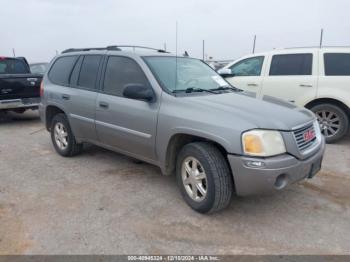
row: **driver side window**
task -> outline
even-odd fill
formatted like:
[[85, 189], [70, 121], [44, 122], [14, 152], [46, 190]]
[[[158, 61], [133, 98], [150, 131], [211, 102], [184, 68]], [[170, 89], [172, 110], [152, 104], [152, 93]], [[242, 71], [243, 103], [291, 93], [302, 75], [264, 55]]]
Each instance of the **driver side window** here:
[[260, 56], [258, 57], [253, 57], [245, 59], [231, 66], [230, 68], [234, 76], [260, 76], [264, 59], [264, 56]]

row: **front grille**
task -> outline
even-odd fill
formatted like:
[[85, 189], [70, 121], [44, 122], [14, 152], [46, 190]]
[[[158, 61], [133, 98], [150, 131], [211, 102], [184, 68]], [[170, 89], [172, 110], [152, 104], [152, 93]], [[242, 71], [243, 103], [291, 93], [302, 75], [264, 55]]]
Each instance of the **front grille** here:
[[[301, 152], [302, 152], [309, 148], [315, 143], [317, 139], [313, 123], [306, 125], [303, 127], [293, 131], [294, 136], [298, 147]], [[315, 137], [310, 140], [305, 140], [305, 136], [303, 135], [308, 132], [313, 132], [315, 135]]]

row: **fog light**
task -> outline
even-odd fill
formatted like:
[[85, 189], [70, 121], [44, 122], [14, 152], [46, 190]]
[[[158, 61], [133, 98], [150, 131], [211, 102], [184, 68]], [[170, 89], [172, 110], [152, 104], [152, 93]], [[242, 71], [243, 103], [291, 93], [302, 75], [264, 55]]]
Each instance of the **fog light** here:
[[265, 167], [265, 163], [261, 161], [249, 160], [250, 161], [245, 161], [245, 165], [248, 167], [255, 168], [263, 168]]
[[279, 190], [284, 188], [288, 183], [288, 180], [286, 175], [284, 174], [279, 175], [276, 179], [275, 184], [274, 183], [275, 188]]

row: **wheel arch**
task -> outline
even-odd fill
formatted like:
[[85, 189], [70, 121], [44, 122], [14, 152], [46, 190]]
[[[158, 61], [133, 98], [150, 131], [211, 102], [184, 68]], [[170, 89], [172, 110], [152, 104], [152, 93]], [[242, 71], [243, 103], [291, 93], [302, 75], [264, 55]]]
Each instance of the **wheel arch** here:
[[[228, 152], [224, 146], [220, 143], [212, 139], [205, 136], [196, 135], [185, 133], [176, 133], [171, 136], [167, 145], [163, 168], [163, 173], [166, 175], [171, 175], [175, 173], [176, 162], [176, 158], [181, 148], [187, 144], [194, 142], [206, 142], [214, 144], [218, 148], [225, 158], [226, 161], [228, 161], [227, 156]], [[232, 169], [231, 172], [232, 174]]]
[[342, 109], [348, 116], [350, 119], [350, 109], [346, 104], [341, 101], [337, 99], [331, 98], [317, 98], [319, 99], [315, 99], [307, 103], [305, 106], [307, 109], [311, 109], [313, 106], [321, 104], [326, 104], [326, 103], [335, 105]]
[[46, 128], [49, 132], [50, 131], [51, 125], [52, 120], [54, 116], [60, 113], [67, 115], [65, 111], [60, 107], [56, 105], [48, 105], [45, 110], [45, 122]]

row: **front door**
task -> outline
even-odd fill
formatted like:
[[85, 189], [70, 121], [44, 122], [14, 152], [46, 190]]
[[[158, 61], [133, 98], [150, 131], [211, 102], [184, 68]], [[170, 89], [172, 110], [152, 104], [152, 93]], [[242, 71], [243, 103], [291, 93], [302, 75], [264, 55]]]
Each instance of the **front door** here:
[[123, 95], [124, 88], [128, 85], [139, 84], [151, 87], [143, 71], [136, 61], [128, 57], [118, 56], [110, 56], [107, 61], [101, 94], [98, 95], [96, 105], [96, 128], [99, 141], [104, 145], [113, 147], [118, 150], [131, 155], [151, 160], [155, 160], [155, 140], [159, 99], [154, 102], [149, 102], [126, 98]]
[[262, 76], [264, 60], [264, 56], [257, 56], [253, 57], [249, 57], [239, 61], [231, 66], [230, 68], [233, 76], [225, 79], [234, 86], [238, 88], [258, 94], [260, 90], [262, 81]]

